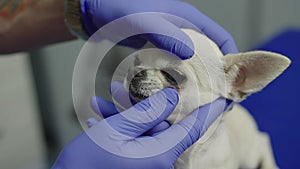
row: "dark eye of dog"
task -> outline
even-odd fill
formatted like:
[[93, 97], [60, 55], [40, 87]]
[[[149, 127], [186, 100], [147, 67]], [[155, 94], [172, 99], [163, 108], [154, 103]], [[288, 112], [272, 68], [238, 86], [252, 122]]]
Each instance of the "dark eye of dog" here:
[[171, 68], [165, 68], [160, 70], [163, 75], [166, 79], [171, 85], [177, 86], [184, 83], [187, 79], [187, 77], [183, 74], [176, 70]]

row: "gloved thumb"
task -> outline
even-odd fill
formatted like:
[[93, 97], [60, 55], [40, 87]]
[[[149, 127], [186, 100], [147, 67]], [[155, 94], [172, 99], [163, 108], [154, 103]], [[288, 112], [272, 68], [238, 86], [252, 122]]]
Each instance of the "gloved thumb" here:
[[171, 88], [167, 88], [160, 91], [146, 99], [136, 104], [132, 107], [122, 112], [112, 116], [106, 119], [109, 125], [117, 131], [122, 134], [131, 137], [137, 137], [149, 130], [163, 121], [172, 113], [176, 106], [178, 102], [178, 94], [176, 90]]

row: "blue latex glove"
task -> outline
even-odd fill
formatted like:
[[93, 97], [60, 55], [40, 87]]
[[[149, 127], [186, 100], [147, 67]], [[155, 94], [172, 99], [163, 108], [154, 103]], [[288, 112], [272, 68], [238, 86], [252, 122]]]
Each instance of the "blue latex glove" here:
[[[225, 99], [218, 99], [210, 105], [203, 106], [178, 123], [173, 125], [162, 131], [148, 135], [145, 132], [164, 121], [174, 109], [178, 101], [177, 90], [167, 88], [138, 103], [132, 107], [120, 113], [115, 114], [95, 124], [84, 133], [77, 137], [64, 148], [57, 160], [52, 169], [142, 169], [167, 169], [172, 168], [174, 162], [185, 150], [201, 137], [214, 120], [224, 111]], [[114, 111], [107, 107], [107, 111]], [[179, 136], [184, 136], [181, 140]], [[174, 145], [170, 147], [174, 143]]]
[[[97, 115], [102, 118], [106, 118], [116, 114], [123, 110], [122, 109], [122, 108], [117, 107], [115, 104], [100, 97], [96, 96], [91, 99], [90, 104], [92, 108]], [[119, 82], [115, 81], [117, 82], [112, 82], [110, 90], [112, 98], [120, 105], [124, 108], [127, 109], [133, 106], [136, 103], [132, 100], [131, 100], [129, 95], [128, 90], [125, 89], [123, 84]], [[167, 129], [171, 125], [166, 121], [162, 121], [147, 132], [147, 134], [151, 135]], [[97, 122], [99, 121], [94, 118], [90, 118], [87, 120], [87, 124], [90, 128], [91, 127], [95, 124], [99, 123]]]
[[[193, 46], [191, 41], [187, 35], [179, 29], [182, 28], [193, 28], [203, 33], [211, 39], [217, 44], [224, 54], [231, 53], [236, 53], [237, 49], [233, 39], [229, 33], [209, 18], [203, 14], [190, 4], [176, 0], [99, 0], [81, 0], [81, 8], [82, 16], [86, 30], [91, 34], [95, 32], [104, 25], [118, 18], [132, 14], [147, 12], [158, 12], [177, 16], [188, 21], [189, 22], [179, 21], [173, 17], [168, 17], [165, 15], [151, 15], [152, 17], [148, 15], [143, 18], [127, 18], [126, 22], [129, 26], [129, 29], [148, 32], [158, 32], [165, 35], [166, 31], [176, 36], [179, 40], [174, 39], [173, 36], [165, 36], [157, 34], [141, 34], [125, 40], [121, 42], [121, 44], [138, 48], [143, 46], [148, 41], [152, 42], [155, 45], [160, 48], [171, 52], [183, 59], [190, 58], [193, 54]], [[115, 28], [120, 30], [118, 31], [122, 32], [123, 28]], [[196, 27], [191, 27], [191, 23]]]

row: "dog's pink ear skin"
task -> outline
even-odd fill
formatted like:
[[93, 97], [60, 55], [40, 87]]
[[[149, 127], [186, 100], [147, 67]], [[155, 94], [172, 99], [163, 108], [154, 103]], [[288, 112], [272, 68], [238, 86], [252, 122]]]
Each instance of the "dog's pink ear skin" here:
[[239, 102], [243, 100], [248, 96], [263, 89], [265, 87], [278, 76], [290, 65], [291, 61], [286, 57], [282, 55], [275, 53], [263, 51], [254, 51], [252, 52], [241, 53], [235, 54], [229, 54], [223, 57], [222, 58], [224, 66], [224, 71], [226, 74], [226, 79], [229, 90], [226, 97], [235, 101]]

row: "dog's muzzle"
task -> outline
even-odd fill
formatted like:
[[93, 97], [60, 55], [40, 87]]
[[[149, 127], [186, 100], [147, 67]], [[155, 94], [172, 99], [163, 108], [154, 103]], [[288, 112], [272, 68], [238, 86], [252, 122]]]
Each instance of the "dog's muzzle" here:
[[156, 73], [154, 69], [144, 69], [146, 70], [141, 70], [133, 75], [133, 77], [129, 74], [127, 78], [127, 80], [129, 83], [129, 89], [130, 97], [136, 101], [140, 101], [150, 96], [160, 90], [164, 88], [163, 82], [156, 76], [155, 75]]
[[170, 87], [175, 89], [180, 90], [181, 86], [185, 83], [187, 79], [185, 75], [176, 70], [172, 69], [158, 69], [154, 68], [142, 69], [138, 68], [131, 71], [128, 73], [127, 80], [129, 88], [129, 92], [132, 99], [136, 101], [140, 101], [146, 98], [164, 88]]

